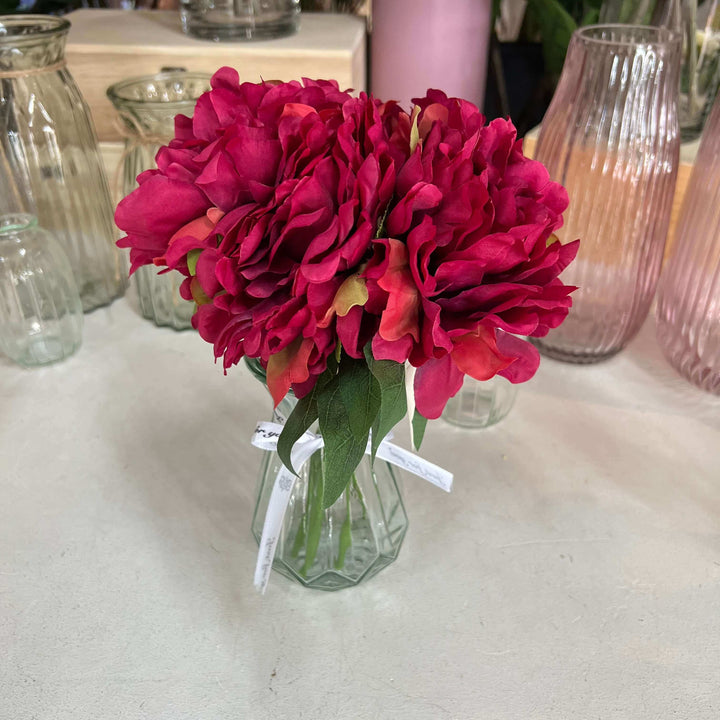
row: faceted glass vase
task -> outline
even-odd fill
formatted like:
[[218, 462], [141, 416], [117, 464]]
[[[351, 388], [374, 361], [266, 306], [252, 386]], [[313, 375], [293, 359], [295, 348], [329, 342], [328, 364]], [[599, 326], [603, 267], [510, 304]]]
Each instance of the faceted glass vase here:
[[89, 111], [65, 63], [64, 50], [70, 23], [67, 19], [41, 15], [11, 15], [0, 17], [0, 213], [29, 213], [58, 240], [69, 259], [85, 312], [107, 304], [124, 292], [126, 285], [126, 268], [123, 256], [115, 245], [112, 202]]
[[50, 233], [38, 227], [36, 219], [28, 214], [0, 215], [0, 351], [12, 360], [27, 367], [46, 365], [63, 359], [74, 353], [81, 344], [83, 320], [82, 305], [70, 264], [61, 246]]
[[[155, 167], [155, 156], [159, 148], [169, 142], [174, 134], [174, 120], [178, 114], [192, 116], [196, 102], [203, 93], [210, 89], [210, 76], [204, 73], [170, 71], [152, 75], [124, 80], [109, 87], [106, 93], [118, 113], [126, 136], [122, 162], [120, 187], [115, 189], [122, 198], [137, 188], [136, 178], [140, 173]], [[143, 265], [133, 275], [142, 315], [159, 326], [168, 326], [178, 330], [190, 328], [196, 304], [181, 298], [179, 290], [184, 277], [176, 270], [158, 274], [158, 268]]]
[[449, 399], [442, 414], [442, 418], [451, 424], [467, 428], [482, 428], [489, 427], [499, 422], [508, 415], [514, 404], [517, 394], [517, 385], [511, 383], [503, 377], [497, 375], [489, 380], [482, 382], [466, 375], [461, 388], [457, 394]]
[[[346, 489], [329, 509], [322, 509], [323, 484], [322, 451], [316, 451], [300, 470], [290, 497], [273, 564], [274, 570], [309, 588], [331, 591], [353, 586], [373, 576], [396, 559], [408, 526], [407, 517], [398, 485], [398, 471], [386, 462], [377, 459], [372, 467], [369, 454], [364, 456]], [[260, 470], [258, 495], [252, 523], [252, 532], [259, 544], [270, 497], [281, 463], [278, 453], [267, 451], [264, 456]], [[295, 398], [287, 397], [278, 408], [280, 415], [287, 417], [296, 402]], [[310, 431], [317, 433], [316, 427]]]

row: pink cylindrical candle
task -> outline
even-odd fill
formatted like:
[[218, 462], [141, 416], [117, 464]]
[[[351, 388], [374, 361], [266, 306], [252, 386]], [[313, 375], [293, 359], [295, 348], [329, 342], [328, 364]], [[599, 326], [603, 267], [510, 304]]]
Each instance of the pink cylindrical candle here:
[[490, 29], [491, 0], [373, 0], [373, 24], [371, 42], [371, 90], [375, 96], [384, 100], [397, 99], [405, 109], [409, 109], [411, 98], [425, 95], [427, 88], [437, 88], [452, 96], [462, 97], [482, 108], [485, 89]]

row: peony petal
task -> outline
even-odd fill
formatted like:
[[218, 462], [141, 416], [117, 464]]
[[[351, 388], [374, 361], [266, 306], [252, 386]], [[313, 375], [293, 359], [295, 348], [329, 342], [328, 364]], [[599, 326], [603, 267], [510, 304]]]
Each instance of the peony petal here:
[[476, 333], [469, 333], [453, 339], [454, 348], [451, 354], [455, 364], [463, 373], [467, 374], [480, 381], [485, 381], [490, 379], [513, 363], [515, 357], [504, 355], [498, 348], [494, 331], [480, 326]]
[[416, 408], [421, 415], [429, 419], [435, 419], [440, 417], [449, 398], [455, 395], [463, 384], [463, 373], [455, 364], [451, 356], [447, 354], [438, 359], [432, 358], [417, 369], [415, 376], [414, 387]]
[[390, 341], [397, 340], [408, 334], [417, 342], [419, 338], [419, 329], [418, 325], [419, 317], [420, 295], [414, 282], [408, 264], [408, 254], [406, 246], [400, 241], [391, 238], [388, 242], [389, 254], [389, 260], [387, 268], [383, 276], [378, 279], [377, 284], [389, 294], [387, 305], [382, 314], [379, 330], [380, 336], [385, 340]]
[[522, 383], [532, 378], [539, 367], [540, 357], [538, 350], [527, 341], [510, 334], [498, 330], [497, 337], [497, 344], [499, 349], [503, 354], [516, 358], [508, 368], [501, 370], [498, 374], [506, 378], [512, 383]]

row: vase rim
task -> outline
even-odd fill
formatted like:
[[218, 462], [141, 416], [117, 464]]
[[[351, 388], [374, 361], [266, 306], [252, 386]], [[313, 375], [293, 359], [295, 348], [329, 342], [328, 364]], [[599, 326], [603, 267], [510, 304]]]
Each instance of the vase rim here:
[[0, 236], [13, 235], [30, 229], [37, 226], [37, 217], [26, 213], [9, 213], [0, 215]]
[[38, 14], [21, 14], [17, 15], [0, 15], [0, 46], [12, 44], [14, 46], [35, 44], [46, 41], [50, 38], [66, 35], [71, 27], [71, 22], [63, 18]]
[[[155, 106], [164, 108], [187, 107], [188, 103], [195, 103], [201, 95], [210, 89], [211, 74], [200, 72], [190, 72], [182, 70], [170, 71], [124, 79], [107, 88], [106, 93], [109, 100], [117, 107], [118, 104], [126, 106], [141, 107]], [[133, 90], [146, 88], [150, 83], [165, 82], [172, 82], [175, 81], [206, 82], [208, 86], [201, 91], [183, 98], [168, 100], [157, 97], [138, 97]]]
[[[604, 45], [618, 47], [649, 46], [668, 47], [681, 44], [681, 35], [677, 32], [667, 28], [653, 26], [612, 23], [610, 24], [602, 24], [590, 25], [579, 28], [575, 31], [575, 36], [584, 43], [599, 46]], [[604, 37], [603, 34], [616, 31], [622, 36], [616, 38]]]

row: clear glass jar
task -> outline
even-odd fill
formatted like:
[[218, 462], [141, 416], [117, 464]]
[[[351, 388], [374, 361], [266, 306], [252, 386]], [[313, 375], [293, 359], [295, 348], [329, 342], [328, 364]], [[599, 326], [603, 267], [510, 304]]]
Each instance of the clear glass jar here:
[[715, 103], [706, 125], [685, 195], [677, 227], [675, 240], [658, 288], [657, 321], [657, 337], [664, 354], [679, 373], [696, 385], [715, 394], [720, 394], [720, 164], [720, 97]]
[[581, 240], [577, 258], [560, 276], [565, 284], [578, 286], [568, 319], [544, 338], [532, 340], [545, 355], [572, 362], [589, 363], [608, 358], [620, 351], [638, 332], [649, 311], [659, 276], [671, 210], [679, 159], [678, 90], [680, 59], [680, 36], [664, 28], [612, 25], [584, 27], [573, 34], [559, 84], [542, 124], [535, 157], [546, 165], [552, 179], [566, 186], [571, 203], [564, 217], [564, 226], [556, 233], [561, 241]]
[[69, 262], [60, 245], [50, 233], [38, 227], [35, 217], [23, 214], [0, 215], [0, 350], [12, 360], [26, 366], [45, 365], [62, 359], [72, 354], [81, 344], [83, 317], [82, 305]]
[[[136, 177], [142, 172], [155, 166], [154, 159], [158, 149], [174, 136], [174, 117], [179, 114], [192, 116], [196, 102], [201, 95], [211, 87], [209, 74], [180, 71], [172, 71], [122, 81], [108, 88], [107, 95], [119, 114], [125, 131], [125, 146], [119, 171], [118, 199], [127, 195], [137, 186]], [[195, 304], [182, 298], [178, 291], [184, 277], [175, 270], [159, 275], [156, 267], [142, 266], [134, 274], [142, 315], [160, 326], [169, 326], [179, 330], [191, 328], [191, 318], [195, 310]]]
[[451, 424], [467, 428], [484, 428], [494, 425], [507, 416], [514, 404], [517, 395], [518, 387], [503, 377], [497, 375], [489, 380], [481, 382], [466, 374], [460, 391], [447, 402], [441, 417]]
[[198, 38], [215, 42], [270, 39], [290, 35], [298, 31], [300, 20], [300, 0], [180, 0], [180, 9], [182, 26], [185, 33]]
[[70, 23], [65, 19], [39, 15], [0, 16], [0, 211], [32, 214], [59, 240], [70, 261], [85, 311], [107, 304], [123, 293], [126, 285], [126, 269], [123, 257], [115, 245], [112, 205], [108, 185], [98, 152], [96, 137], [87, 107], [65, 64], [64, 49]]

